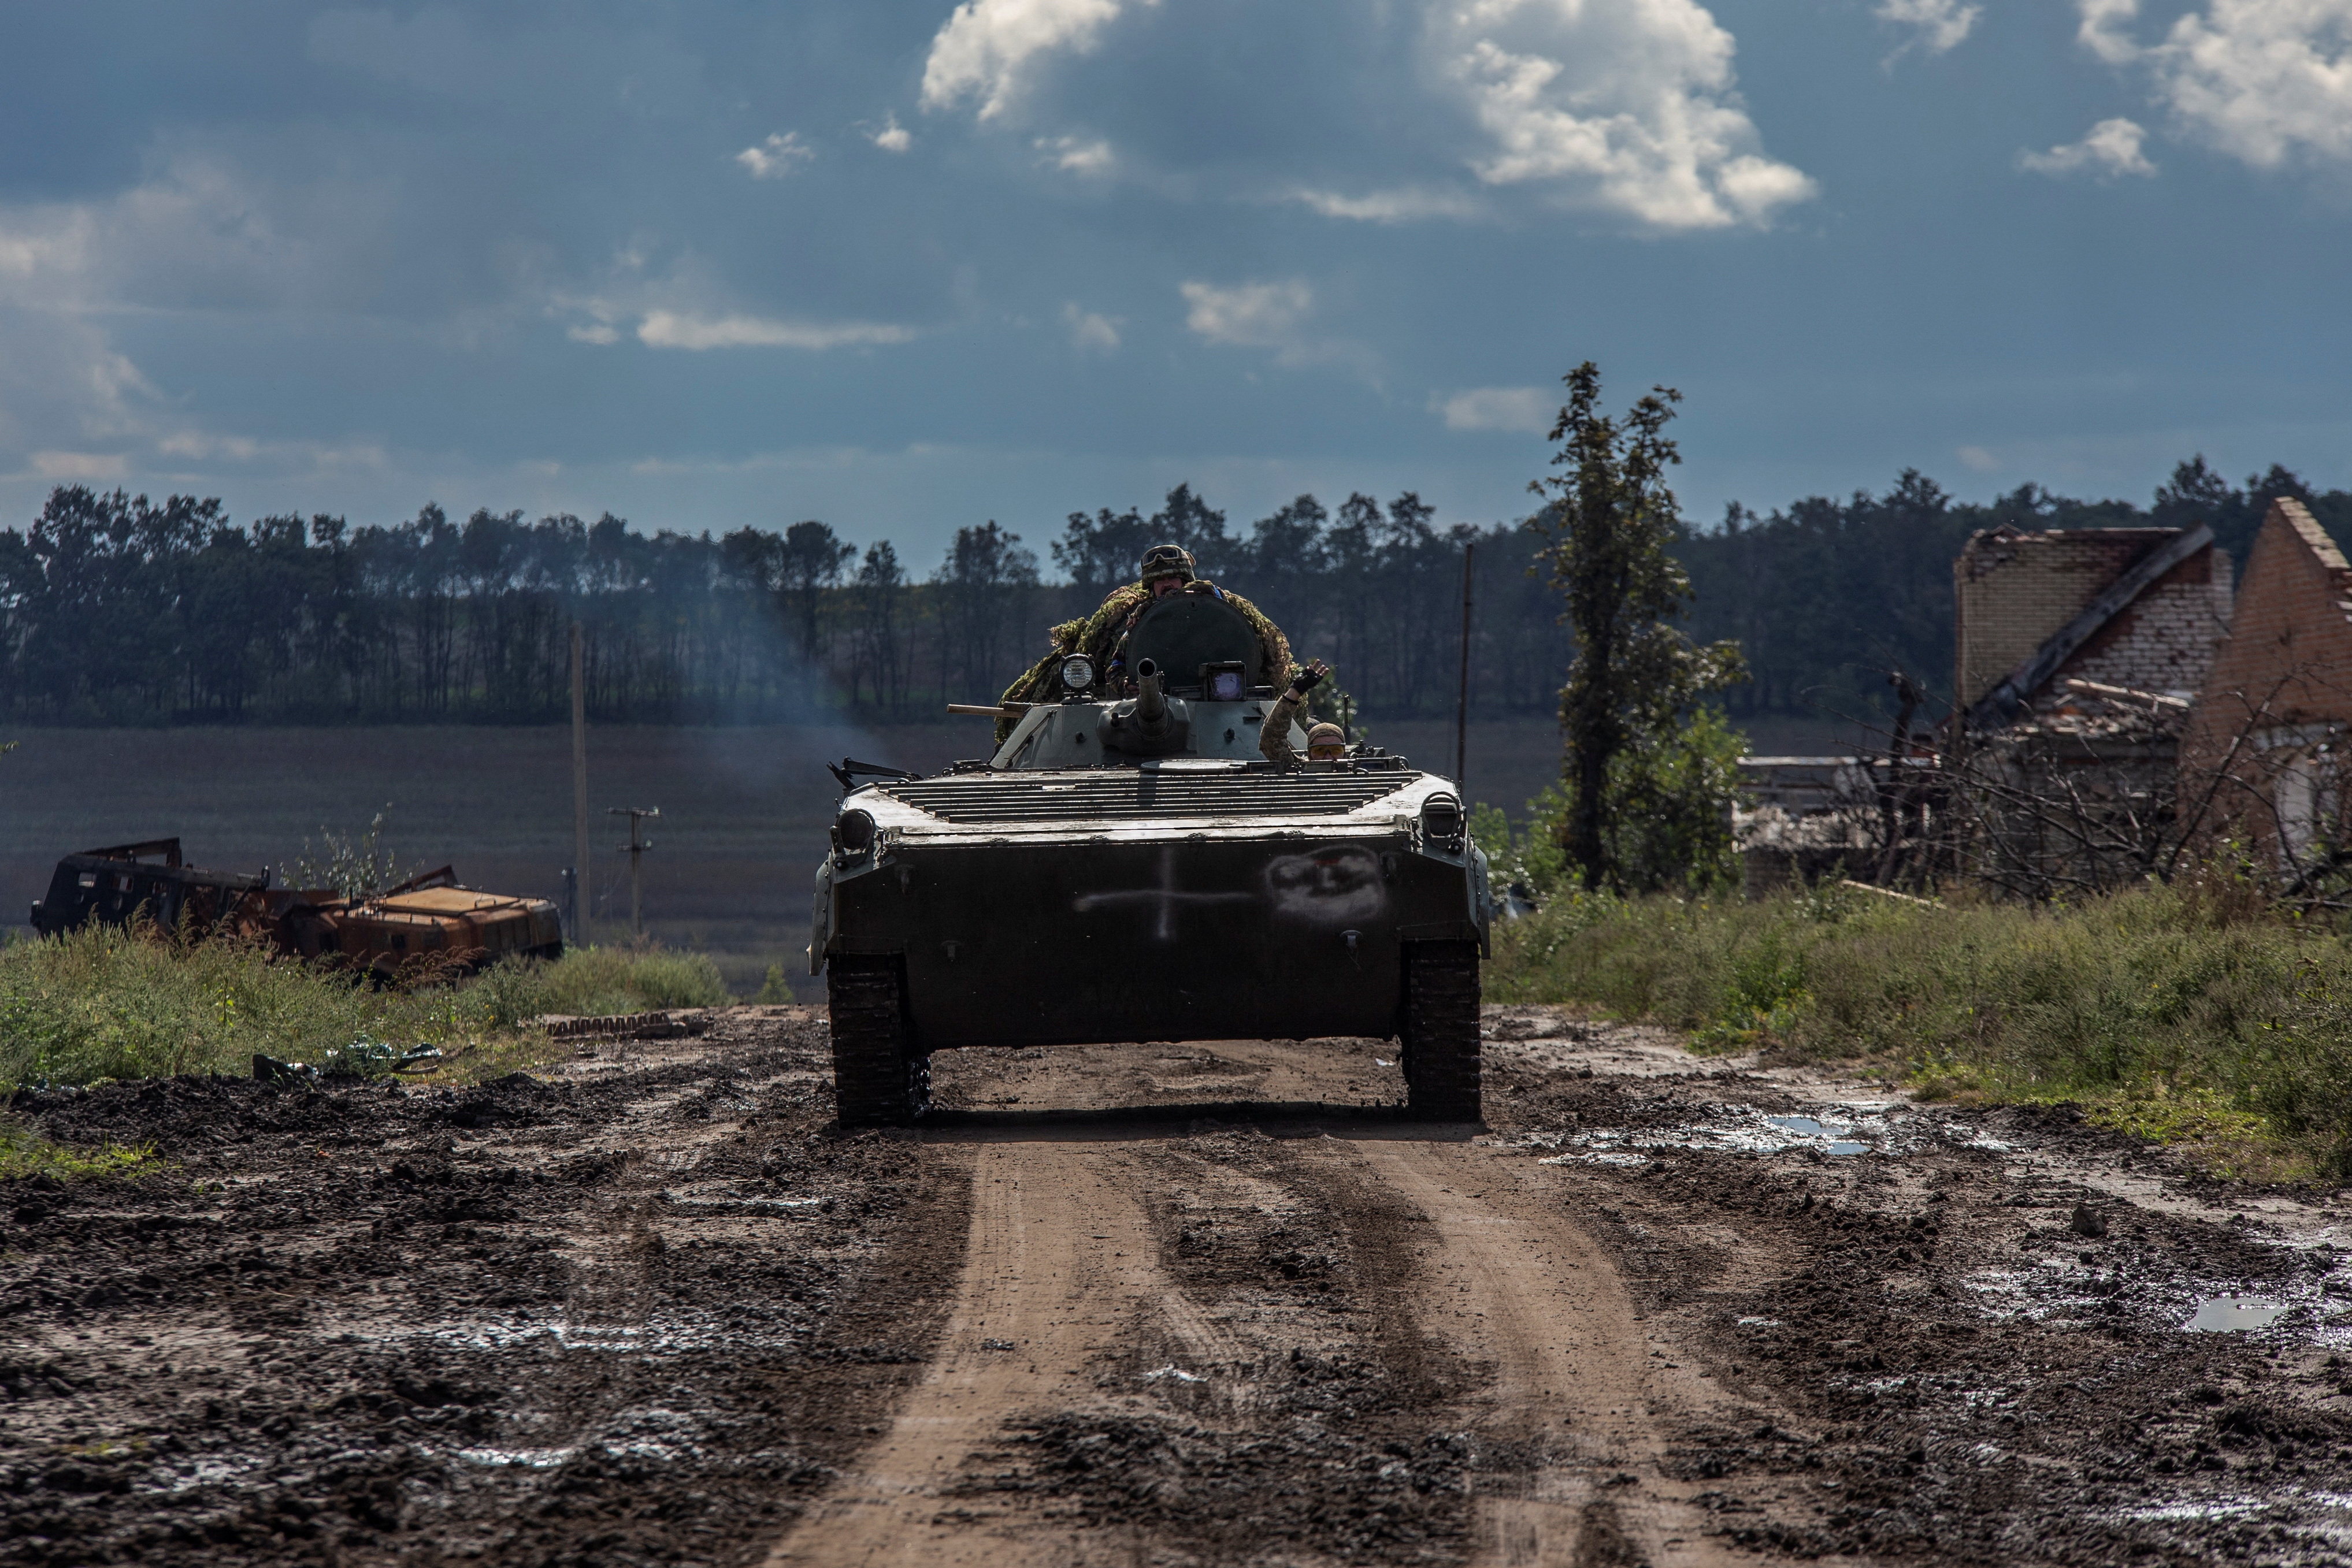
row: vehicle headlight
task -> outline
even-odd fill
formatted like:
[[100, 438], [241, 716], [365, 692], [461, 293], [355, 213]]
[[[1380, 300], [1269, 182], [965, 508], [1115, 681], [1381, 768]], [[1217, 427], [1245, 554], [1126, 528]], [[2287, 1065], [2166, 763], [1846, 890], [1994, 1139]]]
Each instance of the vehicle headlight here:
[[865, 853], [873, 845], [876, 831], [875, 821], [870, 814], [861, 809], [852, 809], [842, 813], [834, 826], [833, 836], [836, 848], [845, 854], [857, 855]]
[[1071, 691], [1081, 691], [1092, 685], [1096, 678], [1096, 667], [1093, 660], [1082, 653], [1066, 658], [1060, 667], [1060, 677], [1065, 686]]
[[1435, 794], [1426, 800], [1422, 810], [1421, 818], [1424, 841], [1450, 850], [1460, 850], [1464, 841], [1464, 816], [1460, 800], [1452, 795]]

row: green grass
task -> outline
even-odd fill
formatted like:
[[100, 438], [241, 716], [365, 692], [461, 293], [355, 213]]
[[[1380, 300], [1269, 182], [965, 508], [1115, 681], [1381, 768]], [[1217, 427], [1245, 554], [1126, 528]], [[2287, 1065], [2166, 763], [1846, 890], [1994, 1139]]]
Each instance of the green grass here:
[[471, 1052], [532, 1038], [529, 1020], [546, 1013], [613, 1014], [679, 1007], [723, 1005], [730, 999], [715, 964], [704, 954], [605, 948], [577, 949], [552, 962], [530, 960], [497, 966], [478, 977], [382, 990], [257, 946], [224, 942], [180, 943], [144, 933], [87, 929], [66, 936], [0, 945], [0, 1085], [38, 1082], [68, 1083], [205, 1071], [249, 1072], [255, 1053], [327, 1067], [380, 1070], [390, 1058], [419, 1046]]
[[152, 1147], [108, 1145], [81, 1149], [52, 1141], [13, 1119], [0, 1116], [0, 1182], [44, 1176], [61, 1180], [79, 1180], [124, 1175], [152, 1163], [155, 1156]]
[[1498, 929], [1486, 989], [1490, 1000], [1564, 1002], [1684, 1030], [1701, 1051], [1767, 1047], [1795, 1059], [1853, 1063], [1907, 1085], [1923, 1098], [2078, 1103], [2105, 1126], [2203, 1147], [2218, 1166], [2239, 1174], [2352, 1180], [2352, 955], [2344, 937], [2188, 889], [2150, 887], [2064, 909], [1989, 904], [1928, 908], [1834, 886], [1753, 903], [1659, 897], [1631, 901], [1559, 894], [1539, 915]]

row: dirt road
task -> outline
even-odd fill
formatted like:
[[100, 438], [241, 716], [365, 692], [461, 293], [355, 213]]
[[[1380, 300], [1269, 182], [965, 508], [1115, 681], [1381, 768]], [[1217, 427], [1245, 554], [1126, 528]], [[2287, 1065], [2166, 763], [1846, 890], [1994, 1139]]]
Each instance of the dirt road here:
[[2170, 1159], [2053, 1115], [1916, 1108], [1854, 1082], [1689, 1057], [1643, 1031], [1591, 1028], [1539, 1009], [1490, 1009], [1489, 1126], [1408, 1124], [1387, 1043], [1365, 1040], [981, 1053], [938, 1062], [940, 1113], [917, 1133], [843, 1134], [832, 1124], [822, 1019], [752, 1010], [680, 1047], [606, 1049], [562, 1071], [450, 1093], [356, 1084], [316, 1092], [190, 1079], [20, 1102], [57, 1135], [152, 1141], [165, 1163], [141, 1184], [10, 1188], [0, 1218], [0, 1560], [13, 1563], [1665, 1564], [1797, 1561], [1965, 1563], [2352, 1562], [2352, 1400], [2340, 1353], [2352, 1333], [2335, 1205], [2200, 1183]]

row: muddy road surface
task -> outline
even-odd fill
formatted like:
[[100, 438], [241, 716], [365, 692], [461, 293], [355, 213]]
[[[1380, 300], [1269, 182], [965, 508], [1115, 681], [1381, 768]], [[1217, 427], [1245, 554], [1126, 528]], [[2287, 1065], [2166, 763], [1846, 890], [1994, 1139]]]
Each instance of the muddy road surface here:
[[0, 1196], [0, 1561], [13, 1563], [1487, 1564], [2352, 1563], [2352, 1266], [2338, 1271], [2341, 1207], [2203, 1183], [2168, 1156], [2049, 1113], [1924, 1108], [1849, 1081], [1684, 1054], [1660, 1037], [1528, 1009], [1489, 1009], [1487, 1126], [1409, 1124], [1389, 1043], [1357, 1040], [975, 1053], [938, 1061], [939, 1113], [918, 1131], [845, 1134], [835, 1125], [822, 1016], [742, 1009], [700, 1040], [588, 1053], [562, 1068], [460, 1091], [181, 1079], [18, 1099], [53, 1136], [153, 1144], [161, 1162], [137, 1182], [9, 1185]]

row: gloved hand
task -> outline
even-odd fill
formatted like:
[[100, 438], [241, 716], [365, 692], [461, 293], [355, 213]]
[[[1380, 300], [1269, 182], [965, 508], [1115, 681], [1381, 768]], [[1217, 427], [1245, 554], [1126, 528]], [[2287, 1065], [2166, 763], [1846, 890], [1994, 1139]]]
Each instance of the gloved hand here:
[[1294, 675], [1290, 683], [1290, 690], [1302, 696], [1311, 691], [1329, 672], [1328, 665], [1318, 658]]

